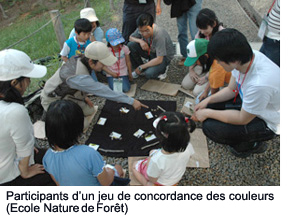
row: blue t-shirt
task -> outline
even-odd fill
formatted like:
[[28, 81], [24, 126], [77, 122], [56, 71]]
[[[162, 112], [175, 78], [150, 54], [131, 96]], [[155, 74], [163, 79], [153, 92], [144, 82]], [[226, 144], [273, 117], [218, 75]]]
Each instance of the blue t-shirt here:
[[43, 159], [43, 164], [45, 169], [49, 174], [53, 175], [56, 181], [62, 186], [101, 186], [97, 178], [98, 175], [103, 172], [103, 168], [105, 164], [102, 157], [99, 152], [90, 147], [86, 145], [75, 145], [64, 151], [55, 151], [51, 149], [48, 149]]
[[68, 38], [70, 39], [66, 40], [66, 43], [70, 49], [70, 51], [68, 55], [68, 59], [69, 58], [76, 55], [84, 54], [85, 50], [85, 48], [92, 42], [89, 40], [87, 40], [84, 45], [83, 43], [82, 45], [77, 43], [74, 37], [72, 38]]

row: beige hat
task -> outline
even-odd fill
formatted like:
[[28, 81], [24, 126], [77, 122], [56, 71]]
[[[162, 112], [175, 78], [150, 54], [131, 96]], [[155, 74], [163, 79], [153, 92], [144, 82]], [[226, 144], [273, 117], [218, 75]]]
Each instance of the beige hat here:
[[96, 41], [94, 41], [87, 46], [85, 50], [85, 55], [86, 57], [91, 59], [100, 61], [103, 64], [107, 66], [112, 66], [117, 60], [117, 58], [110, 52], [108, 48], [104, 43]]
[[0, 51], [0, 81], [7, 81], [19, 78], [20, 77], [39, 78], [43, 77], [46, 73], [47, 72], [47, 68], [46, 67], [41, 65], [33, 64], [29, 56], [25, 53], [21, 51], [13, 49], [8, 49]]
[[99, 20], [96, 15], [95, 10], [92, 8], [85, 8], [81, 10], [80, 13], [80, 18], [85, 18], [89, 20], [90, 22], [94, 22]]

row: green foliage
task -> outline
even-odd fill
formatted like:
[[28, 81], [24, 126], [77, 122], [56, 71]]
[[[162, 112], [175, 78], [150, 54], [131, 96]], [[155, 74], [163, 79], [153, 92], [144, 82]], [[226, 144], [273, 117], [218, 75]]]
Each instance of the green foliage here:
[[[0, 50], [5, 48], [22, 39], [37, 30], [45, 24], [51, 19], [47, 8], [43, 7], [37, 7], [25, 17], [21, 16], [11, 25], [0, 30]], [[48, 56], [57, 57], [60, 51], [60, 47], [57, 41], [54, 31], [52, 23], [50, 24], [29, 38], [12, 47], [13, 49], [17, 49], [25, 52], [34, 60]], [[74, 4], [74, 10], [68, 12], [65, 7], [64, 9], [57, 8], [61, 13], [61, 18], [66, 36], [67, 38], [73, 27], [75, 20], [79, 18], [79, 13], [84, 5], [84, 0], [74, 0], [74, 2], [79, 2]], [[108, 4], [108, 0], [91, 0], [91, 5], [96, 11], [96, 13], [100, 21], [101, 25], [106, 21], [110, 21], [113, 14], [110, 10], [110, 5]], [[60, 65], [59, 59], [54, 59], [46, 64], [48, 71], [45, 80], [49, 78], [58, 68]], [[38, 84], [35, 80], [31, 80], [31, 91], [38, 88]], [[44, 11], [47, 11], [40, 15], [38, 15]]]

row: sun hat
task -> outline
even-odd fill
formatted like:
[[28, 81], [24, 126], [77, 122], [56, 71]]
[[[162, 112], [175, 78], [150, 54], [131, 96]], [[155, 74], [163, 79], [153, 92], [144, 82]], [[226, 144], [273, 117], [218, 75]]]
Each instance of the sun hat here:
[[6, 49], [1, 51], [0, 52], [0, 81], [7, 81], [19, 78], [20, 77], [39, 78], [43, 77], [46, 73], [48, 69], [44, 66], [35, 64], [34, 65], [30, 58], [27, 54], [21, 51], [13, 49]]
[[85, 50], [85, 56], [88, 58], [95, 60], [97, 60], [103, 64], [107, 66], [112, 66], [117, 60], [117, 58], [110, 52], [108, 48], [104, 43], [96, 41], [94, 41], [87, 46]]
[[207, 53], [207, 48], [209, 41], [205, 39], [201, 38], [200, 39], [196, 39], [190, 42], [187, 46], [187, 57], [184, 63], [185, 66], [190, 66], [194, 64], [199, 58], [201, 56]]
[[96, 15], [95, 10], [92, 8], [85, 8], [81, 10], [80, 13], [80, 18], [85, 18], [89, 20], [90, 22], [94, 22], [99, 20]]
[[107, 42], [108, 42], [113, 46], [115, 46], [121, 43], [124, 43], [125, 41], [125, 40], [122, 36], [122, 35], [119, 31], [118, 29], [114, 28], [110, 28], [106, 33], [106, 38]]

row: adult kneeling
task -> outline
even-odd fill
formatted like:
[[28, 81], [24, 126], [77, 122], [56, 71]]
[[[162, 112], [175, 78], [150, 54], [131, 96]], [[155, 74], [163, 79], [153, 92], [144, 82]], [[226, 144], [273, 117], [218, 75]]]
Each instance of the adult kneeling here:
[[245, 36], [235, 29], [224, 29], [213, 36], [208, 46], [208, 53], [227, 71], [232, 71], [232, 76], [229, 85], [215, 94], [205, 99], [195, 107], [195, 113], [192, 118], [203, 122], [203, 130], [206, 136], [216, 142], [229, 145], [229, 149], [235, 156], [242, 157], [246, 157], [254, 153], [263, 153], [266, 149], [266, 145], [261, 142], [274, 138], [275, 134], [280, 134], [280, 70], [278, 66], [271, 61], [263, 54], [258, 51], [253, 52]]

